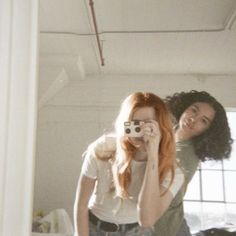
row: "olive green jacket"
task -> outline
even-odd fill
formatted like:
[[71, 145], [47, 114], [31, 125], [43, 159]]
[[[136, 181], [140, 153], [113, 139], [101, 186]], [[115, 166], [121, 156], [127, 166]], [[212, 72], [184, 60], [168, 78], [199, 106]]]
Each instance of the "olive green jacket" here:
[[162, 217], [158, 220], [154, 226], [154, 230], [155, 234], [153, 235], [162, 236], [176, 236], [179, 228], [184, 218], [183, 200], [186, 188], [195, 173], [199, 163], [199, 160], [194, 151], [191, 141], [183, 141], [176, 144], [176, 151], [177, 161], [184, 174], [185, 179], [182, 187], [172, 201], [169, 207]]

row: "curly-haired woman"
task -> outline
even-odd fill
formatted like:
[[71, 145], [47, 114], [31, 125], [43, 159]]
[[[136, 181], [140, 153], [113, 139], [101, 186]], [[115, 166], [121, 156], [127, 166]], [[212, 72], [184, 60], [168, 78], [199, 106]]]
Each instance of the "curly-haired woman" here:
[[[193, 91], [176, 93], [172, 96], [168, 96], [165, 100], [168, 107], [173, 116], [175, 127], [176, 149], [176, 155], [178, 163], [184, 173], [185, 179], [183, 187], [176, 195], [169, 208], [161, 218], [155, 225], [155, 232], [161, 235], [176, 236], [184, 236], [191, 235], [189, 228], [184, 218], [183, 199], [188, 185], [196, 171], [200, 161], [213, 160], [220, 160], [228, 158], [230, 154], [232, 141], [226, 113], [223, 107], [215, 98], [205, 91]], [[173, 222], [167, 226], [168, 222]]]

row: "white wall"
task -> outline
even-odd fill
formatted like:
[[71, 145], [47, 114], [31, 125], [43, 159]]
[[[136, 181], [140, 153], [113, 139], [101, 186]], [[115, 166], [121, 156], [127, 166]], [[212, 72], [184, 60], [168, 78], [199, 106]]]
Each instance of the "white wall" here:
[[74, 195], [82, 161], [81, 155], [91, 141], [95, 139], [105, 131], [111, 129], [111, 124], [118, 113], [120, 103], [130, 93], [136, 91], [150, 91], [155, 93], [162, 97], [181, 91], [188, 91], [192, 89], [208, 91], [214, 96], [226, 107], [236, 107], [236, 76], [214, 76], [196, 75], [192, 76], [186, 75], [155, 75], [151, 76], [141, 75], [135, 75], [131, 76], [91, 76], [81, 80], [71, 82], [42, 108], [39, 112], [37, 143], [36, 168], [35, 189], [35, 197], [34, 208], [43, 210], [46, 212], [56, 208], [65, 208], [72, 217]]
[[31, 233], [31, 227], [33, 195], [34, 162], [37, 109], [37, 78], [38, 26], [38, 0], [1, 0], [0, 3], [0, 92], [0, 194], [0, 236], [29, 236]]

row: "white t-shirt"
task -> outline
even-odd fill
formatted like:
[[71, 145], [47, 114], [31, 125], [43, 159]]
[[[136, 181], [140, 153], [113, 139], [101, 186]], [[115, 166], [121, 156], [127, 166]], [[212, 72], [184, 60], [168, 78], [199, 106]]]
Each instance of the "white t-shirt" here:
[[[82, 167], [81, 173], [86, 176], [93, 179], [97, 179], [94, 191], [91, 198], [89, 202], [89, 207], [96, 216], [102, 220], [119, 224], [124, 224], [138, 222], [137, 205], [138, 196], [141, 188], [145, 171], [146, 166], [146, 162], [139, 162], [132, 159], [131, 165], [132, 173], [131, 182], [128, 191], [129, 195], [129, 199], [122, 199], [118, 197], [115, 197], [115, 192], [111, 190], [112, 181], [113, 177], [112, 174], [111, 165], [110, 161], [97, 159], [94, 154], [90, 152], [85, 157]], [[169, 189], [173, 196], [174, 197], [182, 185], [184, 180], [184, 177], [182, 172], [178, 167], [175, 171], [175, 176], [172, 184]], [[170, 175], [168, 175], [161, 185], [167, 188], [170, 182]]]

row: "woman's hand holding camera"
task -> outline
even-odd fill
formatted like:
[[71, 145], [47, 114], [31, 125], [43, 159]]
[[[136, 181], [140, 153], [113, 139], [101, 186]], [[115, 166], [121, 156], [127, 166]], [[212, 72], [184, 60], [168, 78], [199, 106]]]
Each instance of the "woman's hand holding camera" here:
[[161, 139], [161, 135], [158, 122], [154, 120], [149, 120], [151, 121], [146, 122], [141, 125], [141, 127], [143, 131], [143, 138], [146, 145], [146, 150], [148, 154], [155, 154], [150, 156], [156, 156], [156, 153], [158, 153], [160, 140]]

